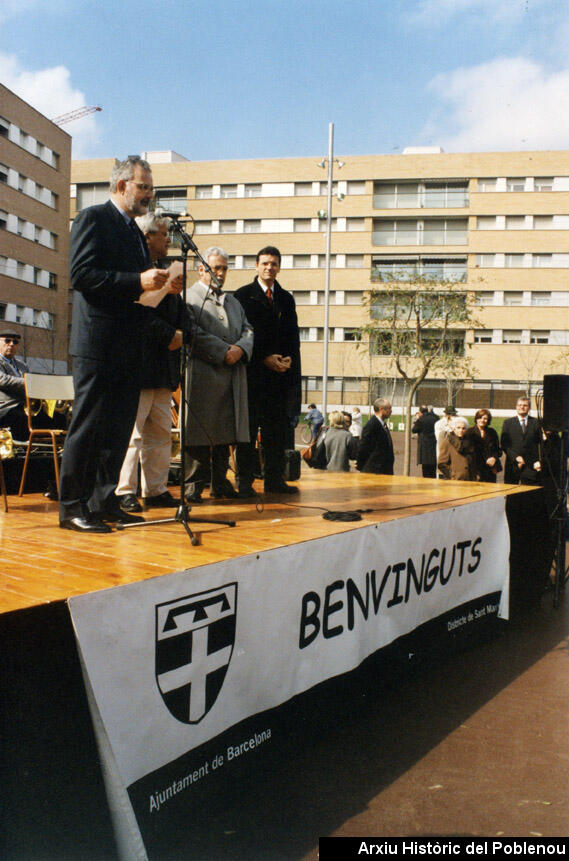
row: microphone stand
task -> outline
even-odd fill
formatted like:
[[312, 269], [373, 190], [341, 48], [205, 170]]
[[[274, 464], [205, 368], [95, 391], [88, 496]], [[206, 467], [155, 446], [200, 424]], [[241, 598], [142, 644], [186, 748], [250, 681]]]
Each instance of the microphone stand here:
[[[186, 432], [187, 399], [186, 394], [186, 377], [187, 369], [193, 353], [193, 340], [188, 350], [188, 333], [184, 326], [182, 330], [181, 365], [181, 392], [179, 410], [180, 448], [180, 466], [181, 470], [180, 487], [180, 504], [174, 516], [166, 518], [150, 520], [136, 523], [117, 524], [117, 529], [126, 529], [165, 524], [174, 522], [182, 524], [193, 546], [199, 545], [200, 540], [199, 536], [193, 533], [190, 527], [190, 523], [206, 523], [236, 527], [236, 520], [226, 520], [190, 517], [191, 507], [186, 498], [186, 448], [185, 444]], [[168, 217], [172, 219], [171, 232], [179, 237], [181, 254], [168, 259], [173, 260], [181, 260], [183, 284], [182, 291], [182, 299], [185, 306], [187, 293], [186, 280], [188, 255], [190, 250], [210, 275], [212, 283], [215, 287], [220, 288], [219, 282], [208, 263], [204, 260], [192, 238], [188, 234], [179, 222], [181, 215], [174, 213], [168, 213]]]

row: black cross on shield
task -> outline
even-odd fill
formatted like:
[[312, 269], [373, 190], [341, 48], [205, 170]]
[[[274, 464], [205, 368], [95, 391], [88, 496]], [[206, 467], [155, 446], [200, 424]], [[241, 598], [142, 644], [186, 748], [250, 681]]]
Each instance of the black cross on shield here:
[[214, 704], [221, 689], [231, 657], [235, 639], [237, 594], [237, 583], [231, 583], [220, 588], [191, 595], [156, 606], [156, 681], [164, 702], [173, 716], [183, 723], [192, 724], [200, 722]]

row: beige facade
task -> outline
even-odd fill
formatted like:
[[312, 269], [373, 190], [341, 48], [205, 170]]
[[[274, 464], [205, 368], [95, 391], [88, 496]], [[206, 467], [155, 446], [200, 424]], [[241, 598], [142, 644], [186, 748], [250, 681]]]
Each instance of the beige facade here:
[[[353, 337], [367, 317], [361, 299], [369, 289], [411, 271], [454, 279], [476, 305], [478, 327], [464, 332], [464, 349], [476, 367], [475, 390], [458, 395], [468, 404], [509, 407], [517, 391], [536, 386], [544, 374], [569, 372], [569, 151], [454, 154], [431, 152], [381, 156], [341, 156], [345, 164], [334, 176], [328, 404], [368, 403], [370, 378], [386, 378], [389, 359], [371, 355]], [[268, 243], [278, 246], [283, 256], [279, 281], [296, 296], [301, 333], [305, 401], [321, 400], [324, 319], [326, 172], [318, 167], [316, 158], [194, 162], [173, 155], [146, 153], [153, 167], [157, 207], [192, 213], [195, 240], [201, 251], [214, 244], [223, 246], [231, 256], [227, 289], [234, 289], [252, 280], [255, 253]], [[105, 200], [112, 159], [73, 162], [72, 173], [71, 215], [86, 205]], [[445, 402], [445, 394], [430, 380], [428, 392], [440, 406]], [[382, 382], [371, 384], [375, 395]]]
[[9, 90], [0, 86], [0, 320], [14, 324], [13, 328], [23, 335], [19, 353], [27, 360], [32, 370], [61, 373], [67, 370], [68, 317], [69, 189], [71, 166], [71, 140], [70, 136]]

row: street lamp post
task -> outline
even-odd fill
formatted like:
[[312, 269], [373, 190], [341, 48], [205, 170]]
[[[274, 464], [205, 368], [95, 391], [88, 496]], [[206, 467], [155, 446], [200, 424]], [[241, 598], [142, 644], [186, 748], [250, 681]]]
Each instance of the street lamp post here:
[[331, 247], [333, 170], [336, 160], [340, 169], [344, 163], [334, 158], [333, 154], [334, 132], [334, 123], [329, 123], [329, 143], [327, 159], [323, 158], [318, 167], [325, 169], [327, 160], [328, 173], [327, 190], [326, 235], [325, 279], [324, 314], [324, 344], [322, 390], [322, 411], [326, 422], [327, 414], [327, 393], [328, 371], [329, 337], [329, 314], [330, 292]]

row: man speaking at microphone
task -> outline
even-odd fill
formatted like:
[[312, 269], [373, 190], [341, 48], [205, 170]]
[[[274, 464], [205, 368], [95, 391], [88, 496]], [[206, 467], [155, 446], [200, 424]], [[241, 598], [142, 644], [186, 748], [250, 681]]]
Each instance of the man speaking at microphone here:
[[150, 165], [139, 157], [131, 156], [114, 167], [110, 181], [110, 201], [80, 211], [73, 224], [70, 239], [70, 269], [74, 298], [70, 353], [74, 357], [73, 368], [75, 395], [72, 418], [64, 448], [60, 481], [60, 527], [86, 533], [109, 533], [109, 523], [134, 522], [143, 519], [121, 511], [115, 490], [137, 412], [142, 340], [149, 310], [138, 302], [148, 291], [160, 289], [168, 278], [168, 271], [153, 268], [144, 237], [133, 219], [147, 212], [154, 194]]

